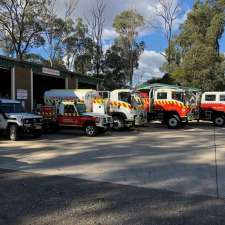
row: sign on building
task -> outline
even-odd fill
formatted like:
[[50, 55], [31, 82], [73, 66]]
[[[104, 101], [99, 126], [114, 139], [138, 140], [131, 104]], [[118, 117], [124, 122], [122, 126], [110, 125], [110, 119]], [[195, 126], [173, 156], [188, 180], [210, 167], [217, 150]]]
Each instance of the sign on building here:
[[17, 89], [16, 96], [18, 97], [15, 97], [19, 100], [27, 100], [28, 98], [28, 91], [24, 89]]
[[42, 69], [42, 73], [55, 76], [60, 76], [60, 71], [48, 68], [44, 67]]

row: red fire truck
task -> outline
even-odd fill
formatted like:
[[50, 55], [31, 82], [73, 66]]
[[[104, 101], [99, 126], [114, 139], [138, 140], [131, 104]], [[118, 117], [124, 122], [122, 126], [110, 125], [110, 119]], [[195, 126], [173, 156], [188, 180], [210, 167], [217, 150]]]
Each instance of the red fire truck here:
[[138, 89], [141, 93], [142, 99], [144, 103], [146, 112], [148, 113], [148, 121], [153, 120], [157, 120], [161, 121], [166, 124], [170, 128], [176, 128], [179, 126], [188, 122], [188, 117], [191, 111], [190, 107], [186, 101], [186, 95], [185, 90], [180, 88], [176, 86], [160, 84], [153, 84], [151, 85], [147, 85], [142, 87]]
[[200, 95], [196, 98], [197, 100], [196, 106], [197, 104], [197, 106], [194, 112], [195, 116], [195, 119], [200, 120], [208, 121], [212, 121], [213, 122], [215, 126], [219, 126], [220, 127], [224, 126], [225, 122], [225, 92], [206, 92], [201, 95]]
[[43, 125], [44, 129], [49, 130], [57, 130], [61, 128], [70, 128], [74, 129], [75, 128], [84, 130], [85, 134], [88, 136], [96, 136], [98, 132], [103, 132], [111, 128], [113, 123], [112, 118], [113, 117], [103, 114], [94, 113], [90, 112], [86, 112], [86, 106], [82, 100], [76, 95], [71, 96], [65, 95], [64, 91], [55, 90], [52, 95], [45, 95], [45, 105], [39, 108], [39, 114], [43, 116]]
[[224, 126], [225, 122], [225, 92], [207, 92], [203, 93], [198, 89], [184, 88], [176, 86], [163, 84], [154, 84], [150, 85], [144, 85], [138, 89], [141, 93], [142, 98], [144, 102], [145, 108], [148, 114], [148, 120], [158, 120], [166, 123], [169, 128], [176, 128], [180, 125], [185, 124], [189, 121], [194, 120], [200, 121], [200, 120], [213, 122], [215, 126]]

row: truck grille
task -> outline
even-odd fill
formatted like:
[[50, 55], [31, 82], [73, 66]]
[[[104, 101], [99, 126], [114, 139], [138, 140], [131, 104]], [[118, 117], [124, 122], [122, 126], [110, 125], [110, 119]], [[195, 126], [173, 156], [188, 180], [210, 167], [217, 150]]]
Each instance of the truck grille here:
[[27, 118], [29, 119], [24, 119], [24, 123], [26, 124], [30, 124], [41, 123], [41, 119], [39, 118]]

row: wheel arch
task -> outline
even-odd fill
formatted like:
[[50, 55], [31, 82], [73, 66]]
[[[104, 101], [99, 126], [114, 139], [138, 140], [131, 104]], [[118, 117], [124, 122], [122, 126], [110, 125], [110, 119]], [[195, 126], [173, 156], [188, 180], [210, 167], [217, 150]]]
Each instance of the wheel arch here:
[[127, 120], [127, 117], [124, 113], [120, 112], [115, 112], [111, 113], [111, 116], [114, 117], [116, 116], [121, 117], [125, 120], [126, 118]]
[[164, 120], [167, 120], [169, 117], [174, 116], [179, 120], [181, 120], [181, 118], [178, 112], [176, 111], [166, 111], [164, 115]]
[[7, 128], [8, 129], [9, 129], [11, 125], [17, 125], [19, 129], [18, 123], [16, 122], [14, 122], [10, 121], [9, 123], [8, 121]]
[[95, 121], [92, 120], [88, 120], [84, 122], [83, 127], [85, 128], [87, 126], [91, 125], [95, 125], [96, 127], [96, 125]]
[[221, 111], [214, 111], [216, 110], [212, 111], [213, 117], [214, 118], [217, 116], [221, 116], [225, 117], [225, 112]]

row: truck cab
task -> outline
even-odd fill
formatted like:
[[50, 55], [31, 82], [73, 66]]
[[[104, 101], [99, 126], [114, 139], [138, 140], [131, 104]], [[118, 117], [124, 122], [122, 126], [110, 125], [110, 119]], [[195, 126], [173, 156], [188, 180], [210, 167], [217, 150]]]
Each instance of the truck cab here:
[[160, 84], [155, 84], [150, 86], [144, 90], [140, 90], [141, 92], [142, 99], [145, 105], [145, 109], [148, 113], [148, 120], [157, 120], [161, 121], [166, 124], [170, 128], [176, 128], [181, 125], [187, 123], [190, 111], [190, 107], [186, 101], [186, 95], [184, 90], [176, 86], [172, 86]]
[[114, 123], [114, 129], [119, 130], [120, 130], [126, 127], [139, 126], [141, 126], [147, 123], [147, 114], [144, 109], [144, 105], [142, 101], [138, 92], [135, 92], [129, 89], [117, 89], [119, 90], [115, 90], [110, 93], [110, 115], [112, 115]]
[[156, 116], [160, 118], [166, 123], [169, 128], [175, 128], [179, 126], [183, 121], [184, 123], [188, 121], [188, 114], [190, 111], [189, 107], [186, 105], [185, 98], [185, 91], [181, 89], [167, 89], [161, 88], [163, 89], [157, 89], [157, 90], [153, 92], [153, 96], [154, 104], [152, 108], [151, 107], [151, 112], [154, 112]]
[[199, 109], [199, 119], [203, 120], [212, 121], [215, 125], [220, 127], [224, 126], [225, 122], [225, 92], [206, 92], [202, 94]]
[[[110, 116], [107, 116], [95, 113], [90, 113], [86, 112], [86, 106], [83, 102], [73, 101], [61, 101], [56, 107], [52, 106], [45, 106], [41, 107], [41, 111], [40, 111], [42, 115], [46, 115], [48, 116], [55, 115], [55, 118], [51, 117], [50, 118], [45, 116], [44, 117], [45, 124], [46, 123], [50, 123], [52, 127], [63, 128], [74, 128], [83, 129], [86, 135], [89, 136], [96, 136], [98, 132], [102, 132], [107, 130], [108, 129], [112, 126], [112, 120]], [[52, 111], [50, 111], [50, 108], [52, 108]]]
[[20, 102], [18, 101], [6, 99], [0, 99], [0, 130], [4, 133], [8, 134], [11, 140], [15, 141], [19, 139], [24, 133], [29, 133], [33, 134], [34, 137], [40, 137], [42, 134], [42, 117], [34, 114], [32, 113], [26, 113], [23, 108]]

